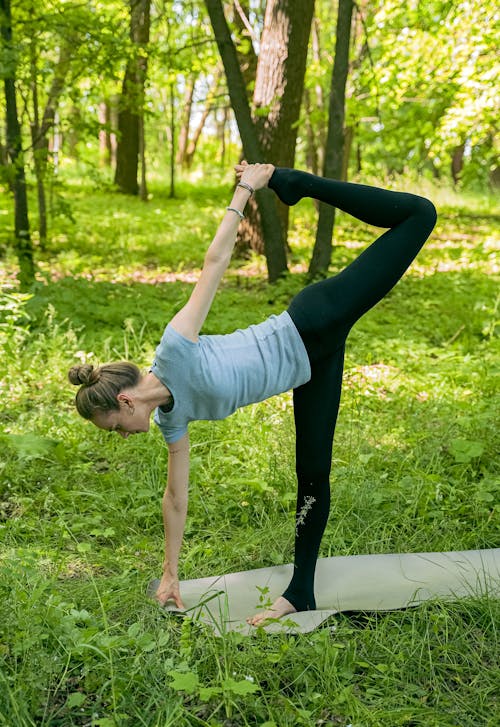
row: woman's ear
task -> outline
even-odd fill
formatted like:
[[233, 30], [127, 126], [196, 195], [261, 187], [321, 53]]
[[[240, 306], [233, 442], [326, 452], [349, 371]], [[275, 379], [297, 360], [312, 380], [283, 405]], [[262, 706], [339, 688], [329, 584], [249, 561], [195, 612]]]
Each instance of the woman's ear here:
[[135, 408], [132, 397], [128, 394], [124, 392], [120, 392], [116, 397], [120, 407], [127, 409], [132, 413], [134, 412]]

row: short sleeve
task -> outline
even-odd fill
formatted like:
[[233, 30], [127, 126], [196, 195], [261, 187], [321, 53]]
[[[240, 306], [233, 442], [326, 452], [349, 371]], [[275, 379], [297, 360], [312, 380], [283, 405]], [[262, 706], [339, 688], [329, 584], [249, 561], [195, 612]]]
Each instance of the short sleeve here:
[[158, 425], [167, 444], [172, 444], [176, 442], [182, 438], [188, 431], [187, 426], [183, 427], [162, 427]]
[[170, 424], [165, 421], [168, 415], [164, 414], [157, 408], [155, 411], [154, 420], [155, 423], [159, 428], [163, 436], [166, 443], [170, 444], [174, 443], [188, 432], [187, 423], [175, 424]]

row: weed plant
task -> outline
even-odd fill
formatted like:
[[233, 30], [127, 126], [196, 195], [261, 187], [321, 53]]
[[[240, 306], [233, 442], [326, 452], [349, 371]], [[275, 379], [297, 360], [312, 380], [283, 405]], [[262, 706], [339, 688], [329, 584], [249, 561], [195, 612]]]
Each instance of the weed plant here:
[[[221, 639], [191, 619], [172, 617], [144, 597], [148, 581], [159, 573], [162, 559], [161, 497], [165, 483], [166, 449], [158, 431], [124, 441], [79, 419], [72, 405], [74, 391], [65, 378], [74, 362], [128, 358], [147, 368], [166, 322], [185, 301], [229, 193], [229, 186], [179, 185], [180, 199], [169, 200], [159, 187], [148, 204], [114, 194], [111, 189], [68, 185], [66, 193], [72, 216], [53, 220], [51, 243], [39, 255], [41, 275], [31, 297], [19, 295], [13, 283], [13, 260], [7, 249], [9, 216], [1, 215], [0, 240], [4, 250], [0, 307], [0, 541], [0, 724], [10, 727], [52, 726], [133, 727], [352, 725], [356, 727], [494, 727], [500, 723], [499, 603], [489, 593], [455, 603], [434, 602], [399, 612], [339, 615], [312, 634], [289, 636], [257, 631], [251, 639], [231, 632]], [[500, 224], [490, 203], [440, 192], [439, 224], [409, 273], [387, 297], [358, 323], [349, 339], [341, 409], [334, 448], [331, 513], [320, 556], [492, 548], [499, 543], [498, 414], [498, 261], [495, 257]], [[189, 514], [181, 560], [182, 579], [290, 562], [293, 557], [293, 523], [295, 499], [293, 413], [290, 393], [242, 410], [223, 422], [191, 425], [192, 459]], [[263, 261], [257, 256], [234, 260], [205, 326], [205, 333], [229, 332], [281, 311], [306, 281], [304, 272], [311, 250], [316, 210], [307, 200], [293, 210], [290, 240], [295, 273], [271, 288], [265, 281]], [[375, 231], [339, 214], [331, 271], [344, 267], [373, 237]]]

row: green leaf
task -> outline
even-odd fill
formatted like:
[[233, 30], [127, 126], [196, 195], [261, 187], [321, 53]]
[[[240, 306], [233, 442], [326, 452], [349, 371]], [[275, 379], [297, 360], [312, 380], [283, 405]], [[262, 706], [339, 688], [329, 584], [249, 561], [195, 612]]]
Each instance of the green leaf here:
[[85, 701], [87, 697], [84, 693], [80, 692], [74, 692], [69, 694], [66, 701], [66, 707], [69, 708], [80, 707]]
[[260, 687], [252, 682], [246, 679], [239, 681], [238, 682], [231, 678], [223, 680], [222, 684], [224, 689], [238, 695], [243, 695], [253, 693], [259, 691]]
[[92, 549], [92, 545], [89, 543], [83, 542], [77, 544], [77, 551], [82, 554], [90, 552]]
[[57, 441], [47, 438], [38, 436], [32, 433], [19, 435], [11, 434], [4, 435], [5, 440], [16, 452], [19, 458], [25, 460], [42, 458], [53, 452], [58, 445]]
[[136, 638], [141, 632], [142, 628], [141, 624], [138, 622], [134, 622], [136, 623], [131, 624], [127, 631], [128, 636], [132, 638]]
[[217, 687], [200, 687], [199, 692], [200, 699], [205, 702], [210, 700], [214, 696], [221, 693], [223, 691]]
[[455, 439], [451, 441], [450, 450], [451, 454], [453, 455], [456, 462], [463, 463], [468, 463], [473, 459], [480, 456], [484, 450], [484, 446], [481, 442], [462, 439]]
[[169, 672], [169, 676], [171, 676], [173, 681], [168, 685], [178, 691], [184, 691], [191, 694], [197, 690], [199, 683], [198, 675], [192, 671], [184, 672], [180, 672], [173, 670]]

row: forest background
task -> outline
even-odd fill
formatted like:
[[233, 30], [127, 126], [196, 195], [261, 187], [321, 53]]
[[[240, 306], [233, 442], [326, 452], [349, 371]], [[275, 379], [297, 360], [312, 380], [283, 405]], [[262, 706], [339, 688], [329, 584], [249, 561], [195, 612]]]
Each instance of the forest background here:
[[[13, 725], [366, 725], [470, 725], [498, 723], [498, 602], [485, 593], [458, 604], [435, 603], [406, 613], [343, 615], [312, 636], [213, 637], [189, 619], [174, 622], [144, 599], [145, 584], [161, 567], [162, 540], [160, 502], [165, 478], [165, 448], [158, 433], [125, 444], [93, 429], [76, 417], [65, 375], [72, 363], [127, 358], [147, 367], [166, 322], [187, 299], [235, 181], [230, 168], [240, 158], [298, 167], [324, 175], [426, 194], [438, 206], [438, 226], [408, 275], [352, 333], [334, 455], [331, 516], [320, 555], [489, 548], [498, 544], [498, 199], [498, 10], [494, 2], [334, 2], [303, 0], [168, 2], [161, 0], [46, 0], [0, 0], [2, 95], [0, 99], [0, 589], [0, 724]], [[192, 428], [191, 504], [182, 561], [182, 578], [290, 562], [293, 550], [293, 416], [289, 394], [246, 409], [214, 427], [202, 422]], [[373, 230], [306, 200], [289, 212], [264, 191], [248, 209], [233, 262], [206, 325], [205, 333], [224, 333], [282, 311], [303, 284], [343, 268], [374, 236]]]

